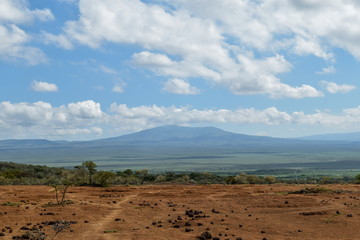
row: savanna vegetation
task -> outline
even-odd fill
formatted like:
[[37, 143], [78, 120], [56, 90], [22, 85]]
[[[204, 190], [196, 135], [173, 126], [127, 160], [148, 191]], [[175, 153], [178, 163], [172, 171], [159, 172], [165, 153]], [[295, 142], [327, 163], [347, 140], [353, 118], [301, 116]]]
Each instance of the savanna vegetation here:
[[[353, 177], [327, 177], [329, 176], [313, 177], [298, 176], [291, 178], [284, 178], [274, 175], [258, 175], [245, 173], [229, 174], [228, 175], [205, 172], [174, 172], [152, 173], [145, 169], [141, 170], [134, 170], [128, 169], [121, 171], [98, 171], [95, 163], [91, 161], [86, 161], [72, 169], [49, 167], [36, 165], [20, 164], [9, 162], [0, 162], [0, 185], [49, 185], [54, 186], [56, 191], [59, 191], [59, 202], [61, 202], [61, 191], [64, 187], [72, 185], [83, 186], [100, 186], [121, 185], [133, 185], [170, 183], [187, 184], [270, 184], [282, 182], [287, 183], [301, 184], [306, 183], [318, 184], [339, 183], [360, 183], [360, 174]], [[61, 189], [57, 186], [63, 186]], [[263, 174], [267, 172], [260, 172]]]

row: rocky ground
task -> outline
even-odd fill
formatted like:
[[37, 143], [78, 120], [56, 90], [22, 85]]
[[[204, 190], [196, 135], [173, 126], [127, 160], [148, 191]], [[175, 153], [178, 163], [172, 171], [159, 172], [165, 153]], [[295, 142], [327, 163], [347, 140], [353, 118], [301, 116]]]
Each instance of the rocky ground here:
[[85, 239], [89, 240], [122, 239], [154, 239], [158, 240], [179, 239], [194, 240], [198, 239], [265, 240], [300, 239], [360, 239], [360, 185], [279, 185], [233, 185], [229, 186], [219, 185], [200, 186], [188, 185], [164, 185], [122, 186], [106, 188], [70, 187], [65, 199], [70, 200], [63, 206], [52, 205], [56, 202], [52, 186], [0, 186], [0, 239], [34, 239], [71, 239], [76, 240]]

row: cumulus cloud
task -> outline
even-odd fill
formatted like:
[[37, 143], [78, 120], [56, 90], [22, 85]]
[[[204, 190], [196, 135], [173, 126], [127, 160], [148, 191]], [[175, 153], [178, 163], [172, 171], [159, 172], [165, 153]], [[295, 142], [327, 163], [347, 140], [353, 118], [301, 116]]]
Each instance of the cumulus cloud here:
[[0, 3], [0, 22], [27, 23], [25, 22], [31, 21], [34, 19], [38, 19], [42, 21], [47, 21], [55, 19], [52, 13], [49, 9], [44, 9], [42, 10], [38, 9], [32, 10], [28, 9], [27, 5], [27, 1], [23, 0], [2, 0]]
[[37, 81], [33, 81], [31, 85], [32, 90], [40, 92], [54, 92], [58, 91], [58, 88], [56, 84], [45, 82]]
[[325, 81], [321, 81], [320, 84], [330, 93], [346, 93], [351, 91], [357, 88], [353, 85], [342, 84], [340, 85], [334, 82]]
[[187, 82], [181, 79], [175, 78], [167, 81], [164, 85], [163, 91], [164, 90], [171, 93], [187, 95], [192, 95], [197, 94], [201, 91], [195, 87], [192, 86]]
[[[100, 104], [90, 100], [87, 101], [72, 103], [55, 107], [48, 103], [44, 102], [27, 103], [25, 102], [18, 103], [4, 102], [0, 102], [0, 131], [4, 134], [0, 137], [4, 138], [7, 132], [12, 139], [14, 136], [25, 137], [48, 137], [67, 134], [85, 134], [88, 128], [88, 134], [101, 134], [100, 127], [95, 125], [99, 122], [105, 121], [104, 113], [101, 111]], [[82, 133], [79, 129], [82, 129]]]
[[124, 104], [117, 104], [113, 103], [110, 108], [111, 121], [121, 128], [120, 123], [128, 123], [128, 126], [136, 126], [137, 129], [141, 129], [168, 124], [182, 124], [205, 123], [222, 123], [245, 124], [283, 125], [284, 124], [307, 125], [339, 126], [344, 125], [350, 127], [359, 126], [360, 114], [360, 107], [348, 109], [345, 109], [342, 114], [337, 115], [319, 111], [313, 114], [306, 114], [303, 112], [295, 112], [289, 113], [279, 110], [275, 107], [270, 107], [262, 110], [258, 110], [253, 108], [241, 108], [234, 110], [225, 109], [211, 110], [204, 110], [192, 109], [188, 107], [163, 107], [154, 105], [150, 106], [140, 106], [131, 108]]
[[22, 0], [4, 0], [0, 2], [0, 59], [10, 61], [21, 60], [29, 64], [33, 65], [46, 62], [47, 59], [44, 53], [38, 48], [27, 46], [27, 43], [31, 42], [31, 36], [19, 27], [18, 24], [22, 24], [30, 22], [35, 19], [42, 21], [54, 20], [54, 16], [49, 9], [39, 10], [41, 9], [30, 10], [27, 6], [26, 1]]
[[[69, 48], [76, 44], [86, 45], [92, 48], [98, 48], [107, 42], [122, 44], [135, 44], [143, 47], [144, 51], [133, 54], [131, 62], [136, 66], [148, 69], [159, 75], [171, 78], [180, 78], [186, 81], [190, 78], [199, 77], [219, 85], [227, 86], [234, 94], [266, 94], [272, 97], [287, 97], [292, 98], [319, 97], [323, 94], [305, 82], [299, 86], [291, 86], [281, 81], [280, 74], [291, 70], [291, 65], [280, 52], [285, 49], [300, 55], [307, 55], [312, 54], [332, 63], [334, 55], [328, 51], [332, 45], [340, 46], [333, 41], [326, 41], [329, 36], [314, 27], [314, 23], [309, 21], [314, 14], [308, 13], [308, 9], [284, 0], [280, 1], [269, 0], [256, 2], [239, 0], [212, 1], [210, 5], [200, 0], [191, 1], [187, 0], [169, 1], [163, 0], [150, 4], [137, 0], [107, 0], [103, 1], [83, 0], [79, 3], [80, 16], [78, 20], [66, 22], [63, 32], [58, 35], [49, 35], [48, 40], [65, 48]], [[337, 5], [318, 18], [327, 18], [337, 6]], [[173, 8], [165, 8], [160, 2], [165, 3]], [[325, 24], [319, 27], [328, 28]], [[255, 56], [254, 51], [261, 53]]]
[[[130, 107], [125, 104], [119, 104], [113, 103], [107, 112], [103, 112], [99, 103], [90, 100], [79, 102], [71, 103], [57, 107], [45, 102], [25, 103], [0, 102], [0, 131], [2, 134], [1, 138], [12, 137], [21, 137], [70, 138], [76, 135], [77, 139], [82, 138], [97, 137], [120, 134], [131, 131], [141, 130], [153, 127], [170, 124], [204, 124], [229, 123], [241, 125], [248, 124], [256, 124], [273, 126], [287, 124], [301, 126], [317, 126], [334, 127], [352, 130], [360, 127], [360, 106], [352, 108], [344, 109], [340, 114], [333, 114], [327, 111], [318, 111], [314, 113], [294, 112], [286, 112], [273, 107], [262, 109], [249, 108], [227, 109], [198, 109], [187, 107], [166, 107], [158, 105]], [[109, 132], [105, 129], [111, 129]]]
[[8, 25], [2, 25], [0, 21], [0, 59], [7, 61], [12, 61], [21, 60], [31, 65], [37, 65], [35, 64], [46, 63], [47, 59], [44, 53], [40, 49], [24, 45], [31, 40], [30, 36], [24, 31], [15, 25], [12, 24]]

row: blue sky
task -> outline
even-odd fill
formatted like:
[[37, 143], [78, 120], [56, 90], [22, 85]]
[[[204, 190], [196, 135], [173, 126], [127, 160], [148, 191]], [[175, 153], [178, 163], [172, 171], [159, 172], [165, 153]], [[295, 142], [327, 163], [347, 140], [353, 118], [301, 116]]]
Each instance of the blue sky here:
[[262, 0], [149, 0], [145, 1], [133, 0], [1, 0], [0, 8], [0, 139], [19, 138], [36, 138], [82, 140], [116, 136], [158, 126], [172, 124], [187, 126], [213, 126], [240, 133], [281, 137], [292, 137], [326, 133], [349, 132], [360, 131], [360, 107], [359, 88], [360, 64], [360, 2], [353, 0]]

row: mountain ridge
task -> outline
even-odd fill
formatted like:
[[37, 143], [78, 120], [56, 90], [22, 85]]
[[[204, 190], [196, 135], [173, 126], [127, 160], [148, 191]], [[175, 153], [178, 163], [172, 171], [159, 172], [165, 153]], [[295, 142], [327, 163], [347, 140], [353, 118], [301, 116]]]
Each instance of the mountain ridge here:
[[344, 141], [349, 142], [356, 141], [356, 142], [360, 141], [360, 132], [349, 132], [347, 133], [333, 133], [321, 134], [306, 136], [297, 138], [297, 139], [306, 140], [316, 140], [335, 141]]
[[61, 140], [35, 139], [8, 139], [0, 140], [0, 146], [6, 144], [32, 145], [37, 144], [41, 145], [52, 144], [88, 143], [105, 142], [113, 142], [138, 141], [164, 141], [171, 140], [169, 141], [184, 140], [197, 140], [208, 137], [211, 138], [222, 138], [226, 137], [231, 138], [235, 138], [247, 140], [289, 140], [318, 141], [342, 141], [349, 142], [353, 141], [357, 142], [360, 141], [360, 132], [356, 132], [328, 134], [322, 134], [299, 137], [291, 138], [284, 138], [265, 136], [261, 136], [244, 134], [227, 131], [214, 127], [187, 127], [175, 125], [166, 125], [147, 129], [132, 133], [114, 137], [102, 138], [90, 140], [75, 141]]

